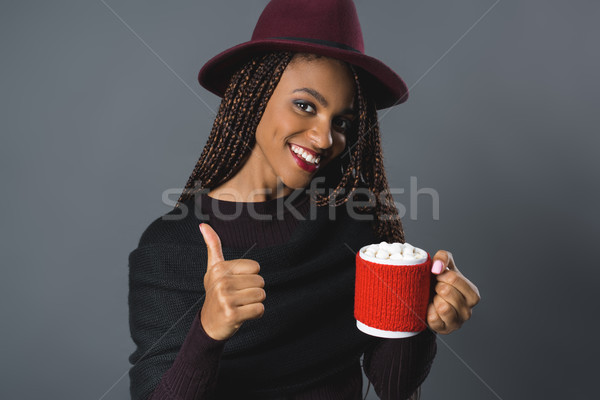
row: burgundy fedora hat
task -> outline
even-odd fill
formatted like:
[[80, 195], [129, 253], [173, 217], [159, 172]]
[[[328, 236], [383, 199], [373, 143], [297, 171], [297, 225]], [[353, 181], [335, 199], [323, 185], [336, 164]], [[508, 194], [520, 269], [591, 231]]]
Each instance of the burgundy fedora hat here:
[[258, 53], [273, 51], [287, 51], [311, 53], [327, 56], [345, 61], [358, 67], [365, 90], [374, 98], [378, 110], [405, 102], [409, 94], [407, 86], [397, 74], [382, 62], [365, 54], [362, 32], [353, 0], [271, 0], [263, 11], [255, 27], [251, 40], [237, 45], [222, 52], [211, 59], [203, 66], [198, 75], [199, 82], [203, 87], [217, 95], [222, 97], [234, 72], [252, 56]]

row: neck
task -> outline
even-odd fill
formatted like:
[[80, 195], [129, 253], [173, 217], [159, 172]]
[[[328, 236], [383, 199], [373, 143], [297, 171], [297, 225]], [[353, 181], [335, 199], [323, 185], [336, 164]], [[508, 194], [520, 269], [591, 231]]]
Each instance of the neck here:
[[268, 165], [261, 154], [257, 154], [257, 147], [256, 145], [241, 169], [232, 177], [217, 187], [212, 189], [207, 196], [221, 200], [239, 202], [260, 202], [286, 196], [292, 193], [294, 189], [286, 186], [274, 172], [270, 165]]

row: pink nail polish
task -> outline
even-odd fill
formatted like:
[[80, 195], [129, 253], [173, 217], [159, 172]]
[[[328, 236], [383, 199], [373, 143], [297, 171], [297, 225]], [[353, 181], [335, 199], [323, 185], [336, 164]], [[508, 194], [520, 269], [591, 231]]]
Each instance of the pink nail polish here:
[[433, 263], [431, 272], [435, 274], [439, 274], [442, 272], [443, 268], [443, 263], [439, 260], [437, 260]]

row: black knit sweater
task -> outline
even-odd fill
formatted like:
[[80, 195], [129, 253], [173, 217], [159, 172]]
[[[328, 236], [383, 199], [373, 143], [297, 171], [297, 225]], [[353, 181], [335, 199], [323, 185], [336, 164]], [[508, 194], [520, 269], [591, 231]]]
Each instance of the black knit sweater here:
[[[373, 234], [370, 221], [351, 219], [344, 207], [318, 207], [298, 191], [284, 198], [251, 204], [251, 209], [239, 207], [240, 203], [217, 201], [205, 195], [184, 202], [182, 210], [176, 209], [157, 219], [145, 230], [136, 249], [130, 255], [130, 291], [129, 295], [131, 335], [138, 348], [130, 357], [131, 395], [136, 399], [170, 399], [238, 398], [251, 399], [359, 399], [362, 388], [359, 359], [364, 352], [364, 370], [381, 398], [405, 399], [419, 386], [428, 374], [435, 352], [435, 336], [429, 330], [408, 339], [382, 339], [369, 336], [357, 330], [353, 316], [354, 254], [363, 245], [381, 240]], [[206, 270], [206, 247], [198, 228], [199, 222], [208, 222], [221, 237], [225, 259], [250, 258], [259, 262], [267, 296], [263, 318], [245, 322], [235, 335], [224, 341], [213, 340], [203, 330], [198, 317], [204, 298], [203, 278]], [[271, 221], [257, 221], [257, 215], [272, 216]], [[280, 207], [285, 200], [292, 200], [288, 209]]]

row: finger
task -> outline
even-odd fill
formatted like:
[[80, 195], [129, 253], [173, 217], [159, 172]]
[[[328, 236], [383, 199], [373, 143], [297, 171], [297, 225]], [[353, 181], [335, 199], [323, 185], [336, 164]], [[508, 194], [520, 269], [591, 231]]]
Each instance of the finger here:
[[463, 295], [453, 286], [443, 282], [437, 282], [435, 289], [436, 293], [447, 302], [451, 304], [454, 309], [456, 310], [458, 315], [463, 322], [467, 320], [471, 317], [471, 307], [467, 306], [467, 301]]
[[233, 260], [219, 262], [210, 267], [207, 271], [204, 277], [204, 284], [206, 288], [213, 287], [218, 283], [230, 291], [239, 289], [235, 285], [236, 279], [243, 281], [247, 279], [251, 279], [250, 284], [256, 287], [264, 287], [264, 279], [257, 273], [261, 270], [258, 262], [248, 259], [237, 259]]
[[427, 314], [427, 323], [430, 328], [434, 331], [438, 333], [445, 333], [445, 324], [437, 312], [433, 303], [430, 303], [428, 307]]
[[259, 275], [253, 274], [247, 275], [232, 275], [230, 278], [231, 283], [231, 287], [235, 290], [241, 290], [249, 288], [264, 288], [265, 283], [263, 278]]
[[266, 299], [266, 293], [264, 289], [260, 288], [252, 287], [254, 288], [249, 288], [238, 291], [235, 296], [233, 300], [233, 304], [237, 306], [241, 306], [256, 303], [260, 303]]
[[237, 308], [237, 314], [241, 321], [245, 321], [251, 319], [257, 319], [263, 316], [265, 309], [264, 305], [261, 301], [257, 303], [254, 303], [241, 306]]
[[[265, 283], [263, 277], [251, 271], [256, 271], [255, 267], [256, 261], [236, 259], [215, 264], [205, 275], [204, 282], [206, 288], [216, 288], [222, 292], [233, 293], [239, 290], [251, 287], [264, 287]], [[251, 261], [251, 263], [244, 263], [241, 261]], [[243, 269], [245, 264], [248, 266], [246, 270]], [[237, 273], [232, 273], [232, 270], [236, 270]]]
[[443, 272], [448, 269], [452, 269], [451, 264], [458, 272], [458, 270], [454, 264], [452, 256], [450, 252], [443, 250], [437, 251], [432, 260], [433, 261], [432, 266], [431, 272], [437, 275], [441, 274]]
[[232, 263], [229, 267], [229, 272], [235, 275], [252, 274], [257, 275], [260, 271], [260, 265], [257, 261], [249, 259], [237, 259], [226, 263]]
[[437, 274], [437, 280], [444, 282], [456, 287], [463, 295], [467, 301], [468, 307], [473, 307], [478, 304], [481, 298], [477, 287], [460, 272], [454, 260], [451, 252], [444, 250], [439, 250], [433, 258], [432, 273]]
[[205, 223], [200, 223], [199, 228], [206, 244], [207, 248], [208, 255], [207, 266], [209, 268], [216, 263], [220, 261], [224, 261], [221, 243], [220, 239], [218, 235], [211, 226]]
[[480, 302], [480, 297], [479, 292], [476, 286], [468, 279], [458, 271], [450, 270], [451, 271], [446, 271], [436, 277], [438, 282], [443, 282], [447, 284], [452, 286], [462, 294], [466, 300], [466, 306], [473, 307]]
[[434, 297], [433, 303], [436, 311], [439, 316], [443, 322], [445, 326], [445, 332], [449, 333], [462, 325], [462, 322], [459, 318], [457, 312], [451, 304], [446, 301], [438, 295]]

